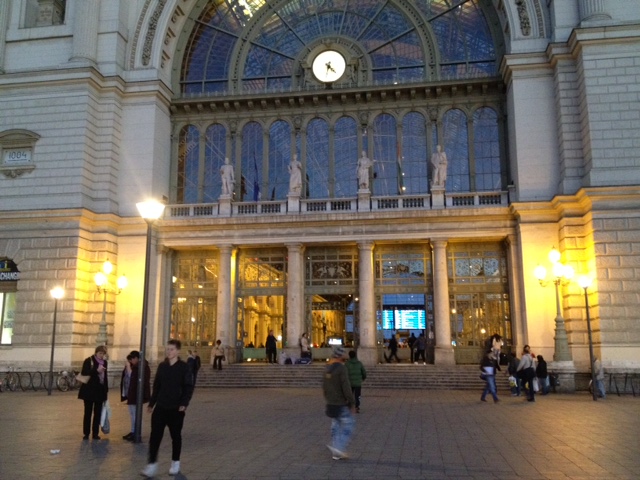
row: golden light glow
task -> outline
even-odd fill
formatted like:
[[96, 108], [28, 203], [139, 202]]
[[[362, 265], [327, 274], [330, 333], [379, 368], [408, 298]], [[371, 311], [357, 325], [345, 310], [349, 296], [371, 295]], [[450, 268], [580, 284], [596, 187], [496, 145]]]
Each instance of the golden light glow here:
[[59, 300], [63, 298], [64, 296], [64, 291], [62, 287], [54, 287], [50, 292], [51, 295], [54, 299]]
[[545, 267], [541, 265], [538, 265], [534, 270], [534, 276], [540, 281], [544, 280], [546, 278], [547, 272]]
[[108, 260], [103, 263], [102, 269], [105, 275], [108, 275], [112, 273], [113, 269], [113, 264]]
[[102, 272], [97, 272], [94, 277], [95, 284], [99, 287], [103, 287], [107, 282], [107, 276]]
[[549, 260], [553, 263], [556, 263], [560, 261], [561, 255], [559, 251], [555, 249], [555, 246], [549, 253], [549, 257], [548, 255]]
[[581, 288], [586, 289], [590, 287], [593, 281], [593, 279], [589, 276], [585, 275], [581, 275], [578, 279], [578, 284], [579, 284]]
[[136, 206], [141, 216], [146, 220], [156, 220], [162, 216], [165, 206], [165, 205], [159, 202], [152, 200], [136, 203]]
[[554, 263], [552, 267], [552, 271], [553, 277], [558, 278], [562, 278], [565, 274], [565, 267], [563, 264], [559, 263]]
[[118, 278], [117, 283], [118, 289], [122, 290], [126, 288], [128, 285], [128, 279], [125, 277], [127, 276], [122, 275], [122, 276]]

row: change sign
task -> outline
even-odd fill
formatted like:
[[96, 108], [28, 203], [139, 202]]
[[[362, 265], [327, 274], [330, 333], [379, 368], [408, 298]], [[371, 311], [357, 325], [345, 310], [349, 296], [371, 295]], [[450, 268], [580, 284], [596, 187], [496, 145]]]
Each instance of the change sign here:
[[2, 259], [4, 260], [0, 260], [0, 282], [5, 281], [19, 281], [19, 272], [17, 267], [15, 263], [11, 260], [7, 259]]

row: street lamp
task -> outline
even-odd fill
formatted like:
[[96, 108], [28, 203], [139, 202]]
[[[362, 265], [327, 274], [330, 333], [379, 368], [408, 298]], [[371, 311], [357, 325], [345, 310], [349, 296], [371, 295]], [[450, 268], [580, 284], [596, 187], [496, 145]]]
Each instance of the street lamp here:
[[539, 281], [540, 285], [544, 287], [551, 283], [555, 284], [556, 302], [555, 335], [554, 341], [555, 341], [554, 361], [572, 361], [572, 356], [568, 344], [568, 338], [561, 308], [559, 286], [569, 282], [573, 277], [575, 272], [572, 266], [561, 264], [560, 259], [561, 255], [559, 251], [552, 247], [548, 257], [552, 264], [552, 279], [549, 281], [546, 280], [547, 271], [545, 267], [540, 264], [534, 271], [534, 275]]
[[138, 376], [134, 441], [136, 443], [141, 443], [142, 417], [144, 389], [144, 381], [146, 350], [146, 344], [148, 316], [148, 301], [149, 279], [152, 233], [152, 227], [155, 221], [160, 218], [164, 210], [164, 204], [154, 201], [146, 201], [135, 204], [140, 214], [147, 224], [145, 263], [143, 295], [142, 319], [141, 324], [140, 357], [138, 371]]
[[110, 289], [108, 282], [108, 276], [113, 272], [113, 265], [107, 259], [102, 266], [102, 271], [95, 274], [94, 281], [96, 284], [98, 292], [103, 294], [103, 304], [102, 315], [97, 338], [97, 345], [107, 345], [108, 339], [107, 333], [106, 310], [107, 292], [111, 291], [116, 295], [120, 294], [124, 288], [128, 287], [128, 279], [123, 275], [117, 279], [117, 289]]
[[592, 283], [592, 278], [587, 276], [582, 276], [577, 280], [580, 287], [584, 289], [585, 303], [588, 334], [591, 380], [593, 401], [597, 401], [596, 386], [596, 381], [594, 367], [594, 358], [592, 334], [590, 314], [588, 295], [588, 289]]
[[63, 298], [64, 294], [64, 290], [60, 287], [55, 287], [49, 292], [54, 299], [53, 329], [52, 334], [51, 354], [50, 359], [49, 375], [48, 394], [50, 396], [52, 392], [53, 378], [53, 368], [55, 345], [56, 326], [57, 320], [57, 311], [58, 301]]

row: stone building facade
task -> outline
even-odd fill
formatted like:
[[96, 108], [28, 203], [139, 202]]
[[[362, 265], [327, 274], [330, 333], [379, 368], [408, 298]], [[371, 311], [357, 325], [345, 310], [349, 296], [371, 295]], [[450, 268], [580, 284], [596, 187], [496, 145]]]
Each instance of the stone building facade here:
[[[425, 333], [435, 364], [475, 363], [485, 337], [499, 331], [507, 349], [518, 351], [527, 343], [565, 373], [588, 372], [588, 341], [584, 290], [573, 280], [559, 282], [557, 300], [567, 335], [558, 334], [555, 287], [534, 277], [537, 265], [553, 268], [546, 255], [555, 246], [563, 263], [594, 280], [587, 292], [596, 354], [611, 371], [640, 369], [640, 327], [635, 310], [640, 296], [640, 89], [640, 1], [588, 0], [389, 0], [279, 0], [275, 1], [135, 0], [0, 0], [0, 263], [3, 267], [1, 364], [33, 369], [48, 361], [54, 303], [48, 291], [59, 285], [66, 291], [57, 313], [56, 365], [77, 364], [95, 347], [102, 322], [113, 359], [120, 359], [139, 345], [144, 278], [146, 225], [134, 205], [151, 197], [168, 204], [163, 217], [154, 224], [150, 258], [148, 343], [152, 360], [157, 360], [168, 337], [177, 336], [196, 349], [220, 338], [237, 360], [274, 330], [282, 347], [295, 354], [300, 334], [308, 331], [315, 346], [338, 340], [357, 346], [365, 363], [376, 363], [384, 336]], [[430, 159], [440, 144], [449, 160], [446, 184], [434, 184]], [[368, 188], [358, 188], [356, 166], [361, 155], [373, 159]], [[233, 195], [223, 195], [219, 173], [226, 157], [234, 168]], [[97, 289], [94, 276], [106, 259], [116, 267], [105, 292]], [[301, 188], [291, 189], [289, 171], [295, 157], [301, 163]], [[124, 273], [130, 281], [120, 292], [115, 277]], [[316, 59], [330, 51], [331, 61]]]

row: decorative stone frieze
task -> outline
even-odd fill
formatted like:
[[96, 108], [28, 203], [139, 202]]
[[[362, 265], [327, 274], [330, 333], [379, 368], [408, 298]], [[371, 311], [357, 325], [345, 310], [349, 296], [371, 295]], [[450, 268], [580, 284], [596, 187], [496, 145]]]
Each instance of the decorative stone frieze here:
[[36, 22], [36, 26], [39, 27], [44, 26], [59, 25], [64, 22], [65, 6], [65, 2], [62, 0], [38, 0], [38, 10]]
[[525, 0], [516, 0], [517, 9], [522, 35], [526, 36], [530, 36], [531, 32], [531, 23]]
[[158, 21], [163, 11], [166, 4], [166, 0], [159, 0], [149, 21], [148, 27], [143, 46], [142, 57], [142, 62], [144, 66], [148, 66], [150, 62], [153, 44], [153, 40], [155, 36], [158, 24]]

